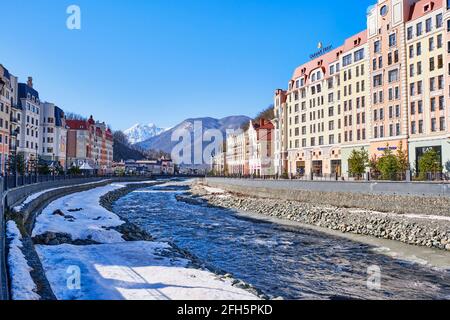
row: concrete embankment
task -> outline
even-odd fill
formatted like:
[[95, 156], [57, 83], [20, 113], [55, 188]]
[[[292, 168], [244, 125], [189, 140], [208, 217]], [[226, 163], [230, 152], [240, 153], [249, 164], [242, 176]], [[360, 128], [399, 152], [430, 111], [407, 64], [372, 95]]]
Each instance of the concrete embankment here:
[[[258, 181], [247, 181], [247, 185], [235, 183], [236, 180], [223, 180], [208, 179], [200, 181], [193, 187], [192, 192], [195, 196], [199, 197], [211, 205], [279, 218], [347, 233], [371, 236], [383, 239], [394, 240], [409, 244], [450, 251], [450, 207], [449, 198], [445, 196], [431, 196], [403, 195], [384, 193], [367, 194], [359, 192], [350, 192], [307, 190], [275, 188], [266, 185], [258, 186]], [[208, 191], [204, 186], [227, 190], [225, 194]]]
[[[54, 299], [49, 284], [45, 278], [43, 270], [34, 248], [33, 241], [30, 236], [34, 225], [35, 220], [45, 206], [51, 202], [61, 197], [71, 194], [80, 192], [107, 185], [113, 182], [138, 182], [149, 179], [137, 178], [114, 178], [110, 179], [96, 178], [90, 179], [77, 179], [47, 182], [45, 183], [25, 186], [10, 190], [3, 194], [3, 200], [2, 211], [4, 211], [6, 216], [6, 220], [15, 220], [21, 230], [23, 235], [24, 253], [33, 269], [32, 276], [36, 283], [42, 298], [47, 299]], [[0, 300], [9, 298], [8, 289], [8, 285], [5, 258], [7, 254], [4, 244], [1, 249], [2, 276], [0, 278], [0, 287], [2, 288], [0, 296]], [[136, 187], [142, 184], [136, 183]], [[134, 231], [131, 228], [130, 232]]]

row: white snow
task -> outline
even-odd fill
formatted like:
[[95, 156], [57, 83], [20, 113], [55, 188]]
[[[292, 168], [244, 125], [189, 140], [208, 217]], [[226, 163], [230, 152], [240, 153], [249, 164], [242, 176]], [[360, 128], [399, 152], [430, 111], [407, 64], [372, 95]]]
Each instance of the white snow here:
[[21, 234], [14, 221], [8, 221], [6, 227], [6, 234], [9, 244], [8, 263], [11, 282], [11, 294], [13, 300], [39, 300], [40, 296], [36, 292], [37, 288], [30, 274], [32, 269], [28, 264], [26, 259], [21, 249], [23, 248], [22, 239]]
[[[189, 300], [240, 300], [257, 299], [257, 297], [245, 290], [233, 287], [230, 279], [222, 279], [212, 272], [188, 267], [189, 261], [181, 258], [172, 258], [174, 249], [167, 243], [142, 241], [134, 242], [125, 242], [118, 231], [104, 229], [111, 226], [117, 226], [123, 223], [118, 216], [101, 207], [98, 200], [101, 196], [124, 185], [113, 184], [64, 197], [51, 203], [37, 219], [33, 235], [38, 235], [50, 231], [57, 233], [68, 233], [74, 239], [91, 239], [102, 244], [97, 245], [81, 246], [66, 245], [52, 246], [38, 245], [36, 248], [53, 291], [58, 299], [69, 300], [156, 300], [160, 299]], [[80, 287], [73, 286], [74, 274], [78, 267], [80, 271]], [[59, 208], [64, 214], [74, 216], [74, 221], [52, 213]], [[84, 209], [73, 213], [68, 209]]]
[[209, 186], [204, 186], [205, 191], [209, 193], [210, 194], [222, 194], [226, 193], [226, 191], [222, 189], [218, 188], [208, 187]]
[[[67, 188], [67, 186], [62, 186], [64, 187], [59, 187], [55, 188], [47, 189], [44, 190], [33, 194], [27, 197], [21, 204], [14, 207], [13, 209], [15, 212], [19, 212], [28, 204], [42, 195], [48, 192], [65, 188]], [[82, 184], [80, 185], [88, 185], [98, 183], [103, 181], [96, 181], [94, 182], [93, 182]]]
[[[257, 297], [246, 291], [232, 286], [230, 280], [221, 280], [214, 274], [210, 272], [186, 267], [188, 260], [168, 258], [161, 256], [162, 251], [171, 249], [168, 244], [153, 242], [125, 242], [127, 243], [84, 246], [63, 245], [59, 246], [37, 246], [38, 253], [45, 268], [47, 277], [57, 298], [61, 300], [226, 300], [230, 299], [237, 300], [257, 299]], [[81, 270], [80, 285], [78, 289], [67, 285], [72, 279], [67, 271], [75, 266]]]
[[374, 211], [368, 210], [357, 209], [353, 210], [350, 210], [351, 213], [369, 213], [374, 215], [378, 215], [386, 217], [408, 218], [425, 220], [446, 221], [450, 221], [450, 216], [439, 216], [435, 215], [419, 214], [400, 214], [389, 212], [384, 212]]
[[[125, 186], [122, 184], [112, 184], [110, 185], [66, 196], [55, 201], [49, 204], [37, 218], [32, 235], [34, 237], [49, 232], [70, 234], [73, 240], [92, 240], [101, 243], [112, 243], [123, 242], [122, 235], [118, 232], [114, 230], [108, 230], [105, 228], [117, 227], [124, 223], [119, 217], [99, 205], [99, 198], [107, 193]], [[55, 215], [55, 210], [61, 210], [65, 216]], [[76, 210], [81, 209], [83, 210], [71, 212], [68, 210]], [[67, 216], [71, 216], [75, 219], [67, 219]]]

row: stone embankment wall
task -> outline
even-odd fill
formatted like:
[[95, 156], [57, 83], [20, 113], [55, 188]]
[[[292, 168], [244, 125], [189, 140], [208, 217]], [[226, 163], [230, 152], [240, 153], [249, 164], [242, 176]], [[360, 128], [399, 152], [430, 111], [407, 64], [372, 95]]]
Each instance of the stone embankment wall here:
[[[280, 189], [264, 187], [258, 187], [257, 181], [249, 182], [250, 186], [238, 185], [212, 179], [200, 180], [191, 190], [195, 198], [186, 199], [187, 202], [201, 199], [210, 205], [227, 208], [284, 219], [347, 233], [372, 236], [379, 238], [394, 240], [410, 244], [450, 251], [450, 209], [449, 198], [444, 196], [440, 197], [412, 196], [380, 194], [365, 194], [357, 192], [332, 192]], [[229, 192], [225, 194], [217, 194], [209, 192], [203, 186], [216, 187]]]
[[234, 193], [257, 197], [290, 200], [323, 205], [329, 205], [346, 208], [358, 208], [383, 212], [393, 212], [401, 214], [409, 213], [450, 216], [450, 184], [420, 183], [391, 183], [375, 182], [371, 183], [361, 182], [318, 182], [296, 181], [254, 180], [208, 178], [200, 180], [211, 186], [225, 189]]

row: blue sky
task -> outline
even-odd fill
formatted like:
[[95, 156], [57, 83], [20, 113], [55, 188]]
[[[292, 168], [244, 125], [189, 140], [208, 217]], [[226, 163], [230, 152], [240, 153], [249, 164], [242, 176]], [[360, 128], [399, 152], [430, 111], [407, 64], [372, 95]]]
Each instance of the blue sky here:
[[[2, 32], [0, 62], [24, 82], [29, 74], [33, 76], [35, 85], [43, 100], [54, 102], [65, 110], [87, 115], [93, 114], [97, 119], [110, 123], [114, 129], [125, 129], [138, 122], [145, 123], [153, 122], [162, 127], [170, 127], [187, 118], [208, 116], [217, 117], [242, 114], [252, 116], [272, 103], [273, 89], [285, 87], [296, 66], [308, 60], [309, 53], [315, 52], [318, 41], [338, 47], [343, 39], [364, 29], [366, 25], [365, 16], [366, 10], [375, 0], [316, 1], [283, 0], [32, 0], [15, 0], [2, 2]], [[66, 8], [73, 3], [81, 7], [82, 30], [68, 30], [66, 26]]]

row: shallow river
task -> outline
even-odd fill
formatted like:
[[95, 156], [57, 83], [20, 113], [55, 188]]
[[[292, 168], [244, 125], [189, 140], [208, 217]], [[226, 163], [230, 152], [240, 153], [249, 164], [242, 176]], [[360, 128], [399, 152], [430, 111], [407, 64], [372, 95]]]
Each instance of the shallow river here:
[[[192, 205], [176, 201], [175, 195], [186, 191], [187, 187], [162, 185], [140, 190], [132, 193], [115, 203], [114, 208], [116, 212], [145, 229], [158, 240], [171, 242], [188, 251], [208, 266], [232, 274], [235, 278], [245, 281], [270, 297], [282, 297], [287, 299], [450, 299], [450, 271], [444, 271], [397, 259], [378, 253], [375, 247], [319, 232], [294, 226], [288, 226], [246, 218], [231, 210]], [[376, 273], [378, 267], [381, 273], [379, 278]]]

